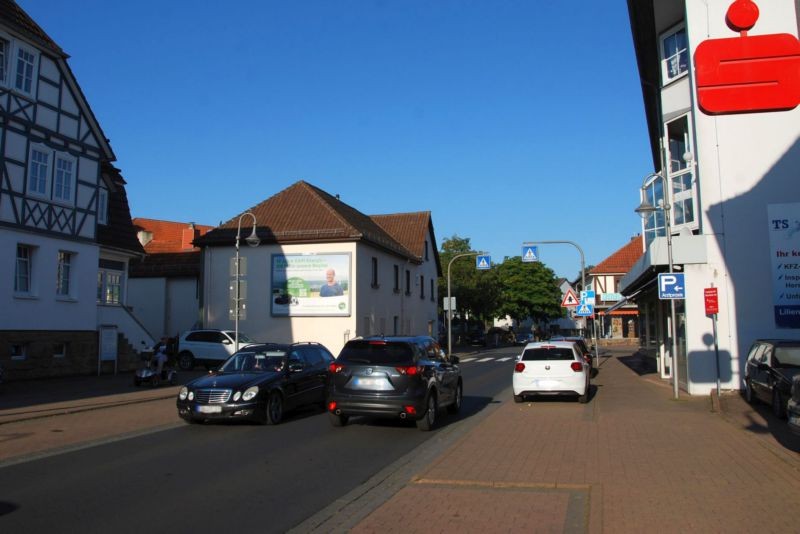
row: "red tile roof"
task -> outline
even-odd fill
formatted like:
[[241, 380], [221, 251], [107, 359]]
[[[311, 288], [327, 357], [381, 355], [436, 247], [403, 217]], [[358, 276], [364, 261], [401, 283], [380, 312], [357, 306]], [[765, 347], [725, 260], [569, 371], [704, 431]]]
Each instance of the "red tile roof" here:
[[[417, 262], [422, 261], [422, 256], [411, 250], [405, 245], [415, 246], [418, 242], [393, 236], [375, 220], [324, 191], [304, 181], [299, 181], [248, 210], [254, 214], [259, 236], [263, 243], [278, 243], [282, 244], [363, 241], [377, 247]], [[230, 246], [234, 243], [240, 218], [243, 212], [195, 241], [200, 246]], [[250, 227], [250, 217], [242, 219], [242, 227]]]
[[430, 211], [420, 212], [403, 213], [369, 216], [380, 226], [403, 246], [419, 258], [424, 259], [426, 242], [430, 239], [427, 245], [432, 252], [438, 267], [439, 263], [438, 250], [435, 240]]
[[37, 44], [62, 57], [68, 57], [65, 53], [29, 15], [12, 0], [0, 0], [0, 20], [16, 30], [22, 35]]
[[144, 231], [152, 233], [152, 239], [144, 245], [145, 252], [149, 254], [170, 253], [186, 253], [198, 250], [191, 246], [186, 246], [190, 241], [184, 241], [184, 231], [190, 231], [193, 227], [196, 233], [193, 239], [201, 236], [212, 230], [214, 226], [200, 225], [189, 223], [158, 220], [137, 217], [133, 219], [133, 224], [138, 231]]
[[627, 273], [643, 254], [643, 243], [641, 234], [632, 238], [629, 243], [624, 246], [602, 261], [591, 270], [589, 274], [623, 274]]

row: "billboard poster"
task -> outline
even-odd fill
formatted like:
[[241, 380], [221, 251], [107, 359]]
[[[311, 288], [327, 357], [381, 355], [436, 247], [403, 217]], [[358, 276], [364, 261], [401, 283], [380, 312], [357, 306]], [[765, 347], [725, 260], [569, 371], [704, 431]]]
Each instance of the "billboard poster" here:
[[774, 316], [776, 327], [781, 328], [800, 328], [800, 203], [768, 204], [768, 223], [770, 240], [771, 270], [773, 293]]
[[349, 316], [351, 311], [351, 253], [327, 253], [323, 254], [273, 254], [271, 260], [271, 313], [275, 316]]

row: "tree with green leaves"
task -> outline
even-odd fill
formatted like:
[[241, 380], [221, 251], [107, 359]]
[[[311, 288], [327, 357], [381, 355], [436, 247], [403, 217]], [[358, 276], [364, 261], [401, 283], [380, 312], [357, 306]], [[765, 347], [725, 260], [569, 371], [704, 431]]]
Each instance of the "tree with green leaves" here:
[[[469, 316], [482, 321], [488, 321], [495, 317], [499, 295], [499, 287], [497, 283], [497, 276], [493, 268], [486, 271], [478, 271], [475, 266], [475, 254], [457, 259], [451, 264], [450, 275], [451, 296], [456, 297], [456, 314], [461, 317]], [[462, 238], [455, 235], [450, 238], [445, 239], [442, 243], [440, 254], [443, 276], [439, 280], [439, 293], [443, 298], [447, 298], [447, 270], [450, 261], [459, 254], [477, 252], [472, 249], [469, 238]]]
[[562, 296], [557, 284], [557, 279], [553, 271], [540, 262], [523, 262], [520, 256], [508, 258], [496, 267], [498, 282], [501, 289], [498, 303], [497, 316], [508, 316], [519, 322], [531, 317], [536, 322], [563, 316], [563, 310], [560, 305]]

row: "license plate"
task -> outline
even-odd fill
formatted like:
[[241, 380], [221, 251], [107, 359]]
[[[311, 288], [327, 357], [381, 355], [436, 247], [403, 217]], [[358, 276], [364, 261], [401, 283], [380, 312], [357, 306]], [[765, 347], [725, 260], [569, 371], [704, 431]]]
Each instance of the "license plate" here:
[[212, 413], [221, 413], [223, 407], [219, 406], [215, 406], [198, 405], [195, 410], [199, 413], [211, 414]]
[[355, 378], [355, 385], [365, 387], [372, 387], [377, 386], [381, 383], [381, 379], [373, 378]]

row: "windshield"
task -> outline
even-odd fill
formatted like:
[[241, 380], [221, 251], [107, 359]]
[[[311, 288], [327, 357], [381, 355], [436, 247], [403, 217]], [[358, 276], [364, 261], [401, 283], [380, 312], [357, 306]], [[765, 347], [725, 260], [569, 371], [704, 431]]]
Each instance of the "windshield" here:
[[800, 368], [800, 346], [793, 346], [791, 347], [776, 347], [774, 357], [777, 361], [775, 364], [776, 367], [795, 367]]
[[[253, 340], [246, 335], [241, 332], [238, 333], [239, 341], [241, 343], [254, 343], [254, 340]], [[231, 338], [235, 339], [235, 334], [234, 332], [230, 332], [230, 334]]]
[[285, 369], [286, 352], [279, 350], [269, 350], [267, 351], [241, 351], [235, 354], [225, 362], [219, 371], [230, 373], [258, 373], [277, 372]]
[[407, 343], [398, 343], [378, 341], [350, 341], [344, 348], [338, 358], [338, 361], [353, 363], [359, 363], [376, 365], [405, 363], [413, 360], [413, 352], [411, 346]]
[[522, 361], [540, 361], [563, 360], [574, 360], [574, 354], [572, 348], [550, 347], [540, 347], [525, 350], [523, 354]]

